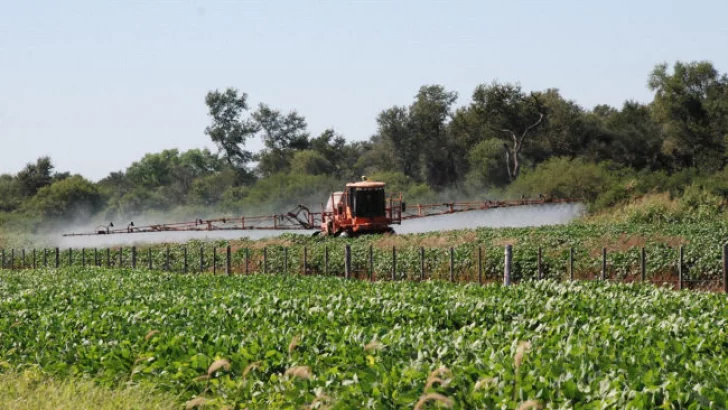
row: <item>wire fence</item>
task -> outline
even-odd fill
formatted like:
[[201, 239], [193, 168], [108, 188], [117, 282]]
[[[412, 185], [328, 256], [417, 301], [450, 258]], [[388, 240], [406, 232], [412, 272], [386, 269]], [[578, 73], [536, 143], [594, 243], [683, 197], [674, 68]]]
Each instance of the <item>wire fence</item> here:
[[606, 247], [596, 256], [571, 248], [558, 250], [508, 245], [501, 247], [487, 247], [480, 245], [427, 249], [423, 247], [415, 248], [379, 247], [361, 244], [338, 246], [322, 244], [314, 246], [275, 246], [235, 248], [228, 245], [223, 247], [209, 246], [190, 247], [184, 246], [75, 249], [0, 249], [1, 270], [80, 268], [141, 269], [190, 274], [204, 273], [233, 275], [270, 274], [324, 275], [363, 280], [441, 280], [464, 283], [471, 282], [483, 284], [501, 282], [506, 286], [526, 280], [554, 279], [559, 280], [596, 280], [626, 282], [647, 282], [671, 286], [676, 289], [698, 289], [728, 292], [728, 245], [722, 245], [718, 252], [709, 252], [708, 267], [694, 257], [686, 258], [685, 247], [655, 249], [655, 261], [645, 248], [634, 248], [610, 253]]

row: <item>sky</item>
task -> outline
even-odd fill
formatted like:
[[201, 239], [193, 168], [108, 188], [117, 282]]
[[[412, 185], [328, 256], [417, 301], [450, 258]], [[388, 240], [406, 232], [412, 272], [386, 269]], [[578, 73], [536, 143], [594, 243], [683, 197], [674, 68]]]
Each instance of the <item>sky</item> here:
[[[646, 85], [649, 72], [660, 62], [710, 60], [722, 72], [728, 72], [728, 1], [617, 0], [607, 1], [467, 1], [463, 0], [371, 1], [282, 1], [20, 1], [0, 0], [0, 173], [15, 173], [40, 156], [50, 156], [58, 171], [70, 171], [95, 181], [124, 169], [147, 153], [170, 149], [215, 148], [203, 131], [209, 123], [204, 97], [207, 91], [232, 87], [246, 93], [253, 108], [262, 102], [285, 112], [295, 110], [306, 117], [312, 136], [332, 127], [350, 140], [365, 140], [376, 132], [376, 114], [390, 106], [410, 104], [421, 85], [439, 84], [458, 93], [460, 106], [467, 104], [476, 85], [495, 81], [520, 83], [525, 90], [559, 89], [563, 96], [588, 109], [599, 103], [619, 107], [627, 99], [648, 102], [653, 97]], [[263, 147], [259, 140], [248, 141], [247, 148], [255, 151]]]

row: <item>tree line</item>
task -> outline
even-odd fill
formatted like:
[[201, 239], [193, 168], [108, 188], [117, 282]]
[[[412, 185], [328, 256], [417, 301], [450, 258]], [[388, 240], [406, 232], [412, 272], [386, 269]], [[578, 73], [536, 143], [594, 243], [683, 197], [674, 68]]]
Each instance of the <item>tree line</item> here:
[[[234, 88], [210, 91], [205, 97], [210, 123], [203, 132], [218, 149], [169, 150], [148, 154], [122, 171], [114, 172], [96, 183], [67, 172], [56, 172], [49, 157], [40, 158], [14, 175], [0, 175], [0, 213], [34, 218], [66, 218], [81, 211], [113, 219], [147, 212], [215, 207], [221, 211], [251, 213], [298, 203], [319, 204], [330, 191], [341, 189], [343, 183], [364, 175], [387, 182], [391, 191], [401, 191], [409, 201], [426, 200], [550, 195], [583, 197], [594, 207], [607, 207], [650, 192], [668, 192], [677, 196], [691, 185], [720, 198], [728, 198], [727, 158], [728, 136], [728, 76], [706, 61], [677, 63], [658, 65], [648, 74], [647, 85], [654, 94], [652, 102], [625, 101], [621, 107], [598, 105], [589, 110], [562, 96], [558, 89], [525, 90], [518, 84], [493, 82], [476, 86], [467, 104], [457, 107], [458, 94], [440, 85], [422, 85], [410, 103], [383, 109], [376, 118], [377, 130], [367, 141], [348, 141], [333, 128], [312, 136], [304, 116], [296, 111], [284, 112], [264, 104], [252, 107], [247, 94]], [[245, 147], [252, 138], [260, 138], [265, 148], [253, 153]]]

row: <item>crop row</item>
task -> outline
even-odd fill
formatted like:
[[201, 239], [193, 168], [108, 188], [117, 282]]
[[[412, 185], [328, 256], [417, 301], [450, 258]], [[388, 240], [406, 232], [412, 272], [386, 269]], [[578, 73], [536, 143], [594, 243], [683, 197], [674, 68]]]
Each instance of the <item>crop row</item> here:
[[442, 282], [387, 282], [347, 281], [336, 278], [271, 275], [240, 276], [176, 275], [139, 270], [75, 269], [0, 272], [0, 368], [18, 369], [31, 364], [56, 375], [86, 375], [106, 385], [150, 384], [179, 394], [184, 402], [245, 408], [415, 408], [417, 401], [433, 399], [457, 408], [513, 408], [532, 399], [549, 408], [718, 408], [728, 402], [728, 363], [723, 353], [728, 309], [722, 294], [669, 291], [648, 286], [590, 282], [529, 282], [517, 287], [453, 285]]

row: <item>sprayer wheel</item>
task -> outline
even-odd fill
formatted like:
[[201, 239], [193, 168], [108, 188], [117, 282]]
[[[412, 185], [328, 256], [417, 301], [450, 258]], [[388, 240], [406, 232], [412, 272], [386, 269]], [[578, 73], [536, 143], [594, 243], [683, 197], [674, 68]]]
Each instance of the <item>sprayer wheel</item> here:
[[320, 235], [321, 233], [321, 231], [314, 231], [312, 234], [313, 237], [316, 237]]

